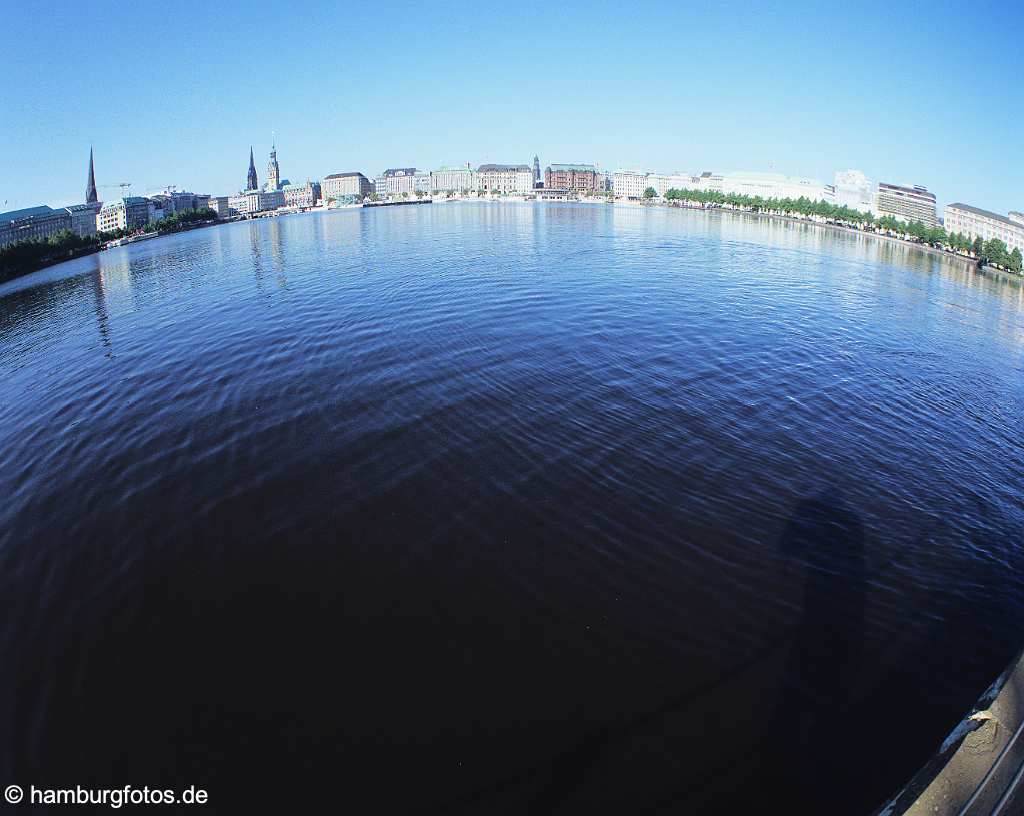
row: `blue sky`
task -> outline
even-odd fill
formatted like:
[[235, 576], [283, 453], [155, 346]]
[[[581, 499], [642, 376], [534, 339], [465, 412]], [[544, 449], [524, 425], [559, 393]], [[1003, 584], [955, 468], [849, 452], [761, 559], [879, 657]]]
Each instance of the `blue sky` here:
[[[216, 194], [234, 193], [244, 182], [251, 143], [262, 182], [274, 131], [283, 175], [295, 182], [349, 169], [375, 174], [387, 167], [493, 162], [580, 162], [663, 170], [772, 170], [831, 181], [836, 169], [859, 168], [874, 180], [925, 184], [944, 202], [958, 200], [999, 211], [1024, 208], [1024, 57], [1024, 2], [789, 2], [586, 2], [489, 4], [477, 2], [247, 3], [190, 2], [132, 4], [51, 0], [11, 4], [0, 32], [4, 113], [0, 144], [6, 167], [0, 183], [0, 209], [82, 201], [89, 145], [95, 145], [98, 184], [131, 181], [133, 193], [153, 192], [168, 185]], [[107, 186], [100, 197], [114, 198], [119, 190]]]

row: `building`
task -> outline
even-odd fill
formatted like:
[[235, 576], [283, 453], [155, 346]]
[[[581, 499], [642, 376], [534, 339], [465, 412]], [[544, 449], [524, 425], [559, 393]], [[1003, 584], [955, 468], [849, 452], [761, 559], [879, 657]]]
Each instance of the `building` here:
[[612, 191], [616, 198], [627, 200], [642, 200], [647, 189], [653, 189], [657, 197], [663, 197], [671, 189], [683, 189], [692, 188], [692, 176], [680, 173], [658, 173], [623, 170], [617, 170], [612, 177]]
[[273, 144], [270, 154], [270, 160], [268, 164], [268, 174], [266, 186], [266, 191], [274, 191], [279, 190], [282, 186], [280, 175], [280, 170], [276, 155], [276, 144]]
[[81, 237], [89, 237], [95, 235], [97, 231], [97, 221], [96, 217], [101, 207], [99, 202], [88, 203], [69, 206], [65, 208], [70, 218], [70, 229], [75, 232]]
[[58, 231], [72, 229], [72, 220], [66, 209], [55, 210], [45, 205], [0, 213], [0, 246], [19, 241], [34, 239], [46, 239]]
[[210, 196], [202, 194], [196, 194], [185, 191], [176, 191], [168, 189], [167, 191], [150, 197], [150, 201], [154, 204], [157, 209], [162, 210], [162, 217], [182, 212], [206, 209], [209, 205]]
[[693, 175], [682, 173], [648, 173], [648, 186], [653, 187], [658, 197], [664, 197], [670, 189], [687, 189], [692, 183]]
[[418, 170], [411, 168], [393, 168], [385, 170], [382, 174], [374, 179], [374, 189], [377, 194], [385, 197], [398, 196], [403, 194], [411, 195], [416, 191], [415, 180]]
[[470, 166], [460, 167], [443, 167], [431, 173], [430, 186], [430, 193], [444, 192], [461, 193], [477, 190], [477, 184], [475, 175]]
[[237, 195], [229, 197], [228, 202], [229, 210], [239, 214], [249, 214], [274, 210], [285, 206], [285, 193], [280, 190], [269, 191], [247, 190]]
[[486, 164], [480, 166], [477, 171], [477, 179], [478, 189], [491, 193], [499, 193], [524, 194], [530, 192], [534, 185], [534, 171], [527, 165]]
[[721, 174], [716, 174], [709, 171], [704, 171], [698, 176], [692, 176], [687, 182], [687, 189], [697, 190], [707, 192], [723, 192], [724, 178]]
[[255, 167], [253, 150], [251, 146], [250, 151], [250, 160], [247, 177], [246, 190], [258, 190], [258, 179]]
[[371, 183], [361, 172], [347, 172], [329, 175], [324, 178], [321, 187], [321, 193], [323, 201], [336, 200], [344, 196], [354, 196], [361, 199], [370, 195], [373, 190]]
[[648, 174], [644, 172], [624, 170], [616, 170], [613, 175], [613, 193], [615, 198], [625, 200], [641, 200], [645, 191], [649, 186], [648, 181]]
[[289, 184], [281, 188], [284, 195], [285, 206], [305, 208], [314, 207], [319, 202], [321, 195], [321, 186], [319, 182], [315, 182], [307, 181], [304, 185]]
[[222, 219], [227, 218], [231, 215], [229, 203], [229, 197], [225, 196], [210, 196], [207, 203], [207, 207], [215, 212], [218, 218]]
[[535, 154], [533, 161], [533, 175], [534, 173], [533, 184], [533, 188], [539, 188], [543, 186], [539, 161], [539, 157]]
[[834, 178], [835, 196], [835, 204], [840, 207], [844, 206], [865, 213], [871, 213], [874, 209], [874, 204], [871, 184], [865, 174], [857, 170], [837, 171]]
[[747, 171], [722, 175], [722, 193], [774, 199], [795, 199], [804, 198], [811, 201], [826, 201], [833, 204], [835, 198], [835, 188], [831, 185], [826, 185], [816, 179], [786, 176], [780, 173]]
[[875, 199], [875, 213], [880, 217], [888, 215], [905, 222], [919, 221], [929, 228], [938, 225], [935, 196], [922, 186], [911, 187], [879, 182]]
[[130, 196], [103, 205], [96, 215], [96, 226], [98, 231], [105, 232], [111, 232], [118, 229], [125, 230], [134, 230], [144, 227], [153, 218], [152, 203], [149, 199], [142, 197]]
[[814, 200], [832, 200], [834, 188], [811, 179], [795, 179], [772, 173], [738, 173], [727, 176], [706, 171], [698, 175], [676, 172], [665, 173], [619, 170], [610, 176], [610, 188], [616, 198], [628, 200], [642, 199], [647, 189], [653, 189], [657, 197], [664, 197], [670, 189], [707, 192], [728, 193], [766, 198], [798, 198], [802, 196]]
[[424, 171], [416, 173], [413, 178], [413, 193], [428, 195], [432, 192], [432, 180], [431, 173]]
[[87, 204], [94, 204], [98, 202], [98, 197], [94, 173], [93, 150], [90, 146], [90, 153], [86, 194], [85, 200]]
[[960, 233], [974, 239], [979, 237], [984, 241], [999, 239], [1007, 246], [1010, 252], [1017, 248], [1024, 254], [1024, 216], [1019, 213], [1012, 213], [1007, 217], [962, 203], [947, 204], [944, 213], [944, 228], [948, 234]]
[[595, 166], [587, 164], [553, 164], [545, 169], [544, 187], [573, 191], [579, 193], [590, 194], [602, 191], [603, 185], [603, 176]]

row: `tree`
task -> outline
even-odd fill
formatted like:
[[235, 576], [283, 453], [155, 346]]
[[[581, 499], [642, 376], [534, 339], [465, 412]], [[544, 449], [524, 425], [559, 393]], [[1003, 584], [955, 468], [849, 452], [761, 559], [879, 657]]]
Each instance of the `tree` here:
[[0, 279], [25, 274], [53, 262], [70, 259], [86, 252], [94, 251], [99, 248], [101, 241], [99, 235], [81, 236], [73, 231], [64, 229], [44, 238], [37, 238], [18, 241], [6, 245], [0, 248]]
[[972, 251], [976, 257], [981, 258], [982, 254], [983, 256], [984, 244], [983, 239], [979, 236], [974, 239], [972, 246]]
[[984, 242], [982, 254], [982, 257], [985, 262], [1003, 267], [1008, 267], [1010, 259], [1006, 244], [996, 237]]
[[1015, 247], [1010, 256], [1009, 263], [1009, 267], [1013, 272], [1022, 273], [1022, 254], [1019, 247]]
[[656, 191], [653, 187], [649, 187], [644, 190], [643, 195], [644, 200], [650, 200], [658, 196]]

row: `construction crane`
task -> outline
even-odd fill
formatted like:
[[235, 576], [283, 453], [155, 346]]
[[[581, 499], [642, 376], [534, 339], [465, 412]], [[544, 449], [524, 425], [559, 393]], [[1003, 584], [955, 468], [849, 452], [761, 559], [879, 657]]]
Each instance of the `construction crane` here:
[[124, 195], [128, 195], [127, 194], [126, 190], [130, 190], [132, 183], [130, 182], [124, 182], [120, 183], [98, 185], [103, 188], [111, 188], [116, 187], [121, 188]]

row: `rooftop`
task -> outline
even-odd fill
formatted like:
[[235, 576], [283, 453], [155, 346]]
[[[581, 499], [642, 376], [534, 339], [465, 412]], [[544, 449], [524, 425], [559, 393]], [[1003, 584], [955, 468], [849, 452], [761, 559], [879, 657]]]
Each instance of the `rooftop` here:
[[797, 184], [812, 186], [822, 186], [822, 182], [816, 179], [800, 177], [790, 177], [778, 172], [738, 171], [725, 174], [725, 178], [730, 179], [743, 179], [755, 181]]
[[960, 203], [952, 203], [947, 205], [947, 209], [954, 208], [997, 221], [1001, 223], [1021, 229], [1024, 228], [1024, 224], [1013, 220], [1008, 217], [966, 204]]
[[928, 191], [926, 187], [918, 185], [910, 186], [896, 184], [883, 182], [878, 182], [879, 189], [884, 189], [907, 193], [909, 194], [922, 196], [934, 200], [935, 196]]
[[548, 167], [548, 169], [554, 172], [564, 171], [587, 172], [597, 172], [597, 168], [593, 165], [587, 164], [553, 164]]
[[0, 213], [0, 223], [5, 223], [24, 218], [47, 215], [54, 212], [49, 206], [43, 205], [21, 209], [4, 213]]
[[327, 175], [324, 180], [333, 179], [355, 177], [363, 177], [363, 174], [360, 172], [346, 172], [342, 173], [338, 173]]
[[385, 177], [394, 177], [411, 176], [416, 174], [416, 168], [392, 168], [384, 171], [382, 175]]
[[501, 164], [484, 164], [479, 166], [478, 171], [479, 172], [524, 171], [532, 173], [532, 169], [529, 166], [520, 164], [519, 165]]

